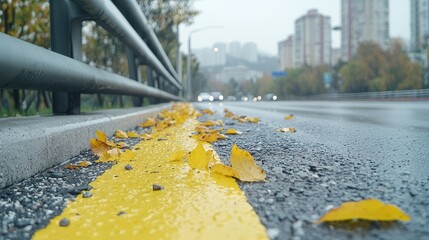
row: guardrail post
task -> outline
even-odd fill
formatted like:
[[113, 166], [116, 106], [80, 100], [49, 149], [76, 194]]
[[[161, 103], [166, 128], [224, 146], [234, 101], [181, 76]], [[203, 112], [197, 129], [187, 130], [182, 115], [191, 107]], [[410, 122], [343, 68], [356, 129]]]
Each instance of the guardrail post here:
[[[139, 62], [135, 54], [131, 49], [127, 47], [127, 54], [129, 78], [130, 78], [138, 82], [142, 82], [141, 80], [140, 67], [138, 63]], [[134, 97], [132, 98], [133, 104], [136, 108], [137, 107], [143, 106], [143, 97]]]
[[[69, 57], [82, 61], [82, 54], [81, 50], [82, 44], [82, 18], [86, 15], [72, 0], [50, 0], [50, 13], [51, 35], [51, 49], [56, 52]], [[53, 92], [53, 103], [52, 108], [53, 114], [63, 115], [64, 114], [80, 114], [80, 93]]]

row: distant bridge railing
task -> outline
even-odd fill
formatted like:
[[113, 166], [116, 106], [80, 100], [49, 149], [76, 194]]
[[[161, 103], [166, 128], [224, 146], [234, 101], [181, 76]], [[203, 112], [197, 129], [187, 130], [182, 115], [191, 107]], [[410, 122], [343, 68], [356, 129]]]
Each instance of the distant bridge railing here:
[[[178, 77], [158, 39], [148, 24], [146, 19], [135, 0], [50, 0], [51, 46], [52, 51], [42, 48], [4, 34], [0, 33], [0, 88], [9, 89], [48, 90], [53, 92], [52, 110], [54, 114], [80, 114], [80, 94], [84, 93], [93, 94], [98, 93], [136, 96], [135, 105], [142, 105], [142, 97], [150, 97], [158, 101], [183, 100], [180, 96], [183, 89]], [[129, 78], [92, 67], [82, 62], [82, 21], [93, 20], [119, 39], [127, 48]], [[143, 85], [139, 67], [146, 64], [147, 83]]]
[[314, 99], [327, 100], [338, 100], [369, 99], [421, 99], [425, 98], [429, 99], [429, 89], [417, 89], [415, 90], [409, 90], [387, 91], [373, 92], [351, 93], [346, 93], [324, 94], [310, 97]]

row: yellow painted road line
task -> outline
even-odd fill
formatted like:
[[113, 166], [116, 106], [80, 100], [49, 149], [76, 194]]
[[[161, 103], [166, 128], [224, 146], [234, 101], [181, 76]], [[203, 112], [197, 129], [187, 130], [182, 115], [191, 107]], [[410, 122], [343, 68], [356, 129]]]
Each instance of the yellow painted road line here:
[[[136, 156], [133, 162], [119, 162], [91, 183], [93, 196], [89, 198], [83, 198], [81, 193], [74, 202], [69, 202], [62, 214], [52, 219], [48, 226], [35, 233], [33, 239], [247, 239], [268, 239], [265, 228], [233, 178], [226, 177], [200, 170], [191, 169], [186, 161], [173, 162], [169, 160], [174, 152], [181, 150], [188, 152], [195, 148], [197, 141], [193, 138], [189, 137], [199, 122], [195, 120], [189, 119], [182, 124], [176, 125], [154, 134], [154, 139], [149, 141], [143, 141], [134, 147]], [[70, 225], [63, 227], [59, 226], [59, 221], [64, 218], [70, 219]], [[153, 184], [160, 184], [165, 189], [158, 191], [153, 191]], [[133, 170], [124, 170], [127, 164], [132, 166]], [[158, 142], [157, 138], [167, 138]]]

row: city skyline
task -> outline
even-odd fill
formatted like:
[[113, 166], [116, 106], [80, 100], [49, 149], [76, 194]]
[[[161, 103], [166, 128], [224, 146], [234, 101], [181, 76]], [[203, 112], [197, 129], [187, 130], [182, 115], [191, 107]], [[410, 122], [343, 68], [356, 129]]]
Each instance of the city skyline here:
[[[244, 5], [242, 1], [236, 0], [222, 0], [214, 1], [202, 0], [195, 2], [195, 8], [201, 11], [201, 14], [195, 18], [195, 23], [189, 27], [182, 25], [180, 28], [180, 40], [182, 43], [182, 52], [187, 52], [186, 42], [188, 37], [189, 31], [209, 26], [222, 26], [222, 28], [208, 30], [199, 32], [192, 36], [192, 48], [202, 48], [211, 46], [217, 42], [232, 42], [236, 41], [245, 42], [255, 42], [258, 46], [260, 52], [272, 55], [277, 55], [278, 42], [286, 38], [290, 35], [294, 33], [294, 21], [304, 13], [311, 9], [315, 9], [327, 16], [331, 17], [331, 26], [339, 26], [341, 22], [340, 6], [341, 0], [315, 0], [286, 2], [279, 0], [268, 0], [264, 2], [253, 0], [246, 1]], [[400, 37], [404, 39], [407, 44], [410, 40], [410, 2], [407, 0], [390, 0], [390, 15], [389, 19], [390, 23], [390, 37]], [[332, 32], [332, 47], [336, 48], [340, 47], [341, 37], [339, 32]]]

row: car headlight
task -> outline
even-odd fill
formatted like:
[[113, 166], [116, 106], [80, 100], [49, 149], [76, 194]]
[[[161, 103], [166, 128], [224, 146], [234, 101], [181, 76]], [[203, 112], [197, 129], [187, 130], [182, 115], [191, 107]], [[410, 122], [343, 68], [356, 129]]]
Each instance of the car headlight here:
[[275, 101], [277, 100], [277, 96], [275, 95], [271, 98]]
[[224, 99], [223, 95], [220, 95], [219, 98], [219, 100], [223, 100]]
[[203, 100], [202, 97], [198, 96], [198, 101], [201, 102]]
[[212, 96], [210, 96], [209, 99], [210, 101], [214, 101], [214, 97]]

